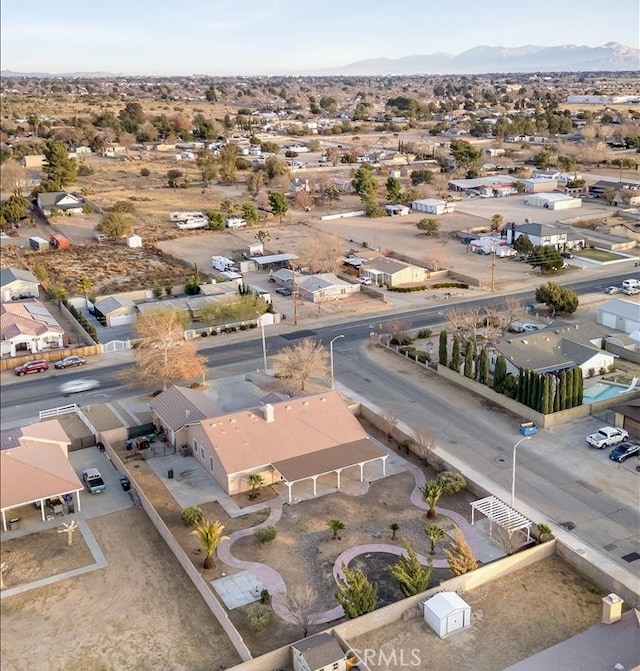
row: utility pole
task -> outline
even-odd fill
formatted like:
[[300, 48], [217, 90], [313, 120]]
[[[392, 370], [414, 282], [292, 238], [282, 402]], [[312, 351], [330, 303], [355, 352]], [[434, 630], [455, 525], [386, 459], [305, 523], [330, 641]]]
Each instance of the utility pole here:
[[495, 267], [496, 251], [496, 247], [494, 242], [492, 245], [492, 252], [491, 275], [491, 292], [495, 291], [495, 286], [494, 282], [495, 276]]

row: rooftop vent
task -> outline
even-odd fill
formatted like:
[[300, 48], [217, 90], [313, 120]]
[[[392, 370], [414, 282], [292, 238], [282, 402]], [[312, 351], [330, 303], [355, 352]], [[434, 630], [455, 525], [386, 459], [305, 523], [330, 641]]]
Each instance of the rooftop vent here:
[[273, 423], [275, 420], [275, 414], [273, 404], [268, 403], [263, 406], [264, 419], [268, 423]]

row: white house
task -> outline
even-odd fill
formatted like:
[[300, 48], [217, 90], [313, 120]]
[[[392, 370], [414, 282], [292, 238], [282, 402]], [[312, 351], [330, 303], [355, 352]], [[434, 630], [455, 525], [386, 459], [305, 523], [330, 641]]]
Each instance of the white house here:
[[424, 620], [441, 639], [471, 626], [471, 608], [457, 593], [446, 592], [440, 592], [424, 602], [423, 607]]
[[385, 210], [388, 216], [406, 216], [410, 214], [410, 208], [406, 206], [398, 204], [385, 205]]
[[411, 202], [411, 208], [416, 211], [439, 215], [453, 212], [455, 208], [455, 203], [446, 201], [439, 199], [424, 199]]
[[85, 203], [82, 197], [64, 192], [42, 192], [37, 194], [36, 203], [37, 207], [44, 215], [49, 216], [55, 210], [68, 214], [80, 214]]
[[28, 352], [35, 354], [46, 349], [63, 347], [64, 330], [40, 301], [32, 299], [27, 301], [2, 303], [0, 307], [0, 355], [13, 357]]
[[94, 313], [99, 320], [104, 321], [106, 326], [110, 327], [129, 324], [135, 322], [138, 312], [133, 301], [127, 298], [110, 296], [97, 301], [94, 306]]
[[597, 313], [596, 320], [598, 324], [621, 331], [627, 334], [631, 334], [635, 331], [640, 331], [640, 298], [630, 298], [626, 299], [611, 299], [597, 309]]
[[322, 273], [309, 276], [298, 276], [296, 284], [297, 295], [301, 298], [316, 303], [343, 298], [347, 297], [360, 290], [360, 285], [350, 283], [340, 279], [331, 273]]
[[30, 271], [11, 267], [7, 267], [0, 270], [0, 301], [5, 302], [27, 297], [39, 298], [39, 283], [36, 277]]

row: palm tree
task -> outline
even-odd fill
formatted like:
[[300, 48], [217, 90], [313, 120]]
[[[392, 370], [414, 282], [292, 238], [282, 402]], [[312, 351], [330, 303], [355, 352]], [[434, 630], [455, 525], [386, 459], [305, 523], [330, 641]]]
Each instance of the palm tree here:
[[88, 276], [84, 276], [78, 280], [76, 284], [77, 287], [82, 293], [85, 298], [85, 303], [88, 304], [88, 295], [93, 287], [93, 282]]
[[421, 492], [425, 500], [429, 506], [427, 517], [434, 520], [437, 517], [436, 508], [437, 503], [443, 492], [441, 484], [436, 480], [430, 480], [422, 487]]
[[250, 486], [251, 490], [249, 497], [251, 499], [255, 499], [259, 494], [260, 489], [264, 483], [264, 477], [260, 474], [250, 474], [247, 479]]
[[202, 549], [205, 553], [205, 557], [203, 565], [204, 569], [212, 568], [215, 564], [214, 554], [217, 548], [222, 541], [229, 538], [223, 535], [224, 526], [218, 520], [214, 521], [204, 520], [196, 529], [191, 532], [199, 541]]
[[332, 519], [327, 522], [329, 527], [333, 532], [332, 539], [338, 539], [338, 533], [346, 528], [344, 523], [341, 521], [336, 519]]
[[391, 531], [392, 529], [392, 535], [391, 539], [392, 541], [396, 539], [396, 533], [399, 529], [399, 524], [394, 522], [390, 526]]
[[435, 555], [437, 543], [445, 537], [445, 533], [444, 529], [440, 526], [434, 523], [425, 526], [425, 532], [431, 543], [431, 547], [430, 554]]

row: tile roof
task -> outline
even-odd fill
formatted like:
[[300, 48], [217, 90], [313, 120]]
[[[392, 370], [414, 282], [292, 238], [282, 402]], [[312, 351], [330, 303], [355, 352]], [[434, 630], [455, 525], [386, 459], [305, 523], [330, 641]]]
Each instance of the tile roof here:
[[3, 303], [0, 307], [0, 340], [8, 340], [20, 335], [40, 336], [47, 333], [62, 334], [64, 330], [57, 323], [53, 317], [40, 302], [35, 300], [16, 303]]

